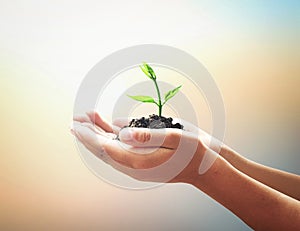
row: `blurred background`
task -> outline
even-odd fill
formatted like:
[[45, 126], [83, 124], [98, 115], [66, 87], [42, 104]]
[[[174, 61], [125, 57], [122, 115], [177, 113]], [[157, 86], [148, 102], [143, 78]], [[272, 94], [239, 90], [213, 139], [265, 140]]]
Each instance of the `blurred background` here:
[[168, 185], [145, 191], [132, 191], [114, 187], [97, 178], [82, 162], [69, 129], [72, 119], [73, 105], [77, 90], [86, 73], [100, 60], [115, 51], [130, 46], [147, 43], [170, 45], [186, 51], [202, 62], [213, 76], [223, 96], [226, 110], [226, 143], [250, 159], [280, 169], [300, 174], [299, 142], [300, 132], [300, 45], [300, 1], [200, 1], [113, 1], [13, 1], [0, 1], [0, 128], [0, 230], [250, 230], [247, 226], [234, 215], [205, 195], [192, 187], [182, 184]]

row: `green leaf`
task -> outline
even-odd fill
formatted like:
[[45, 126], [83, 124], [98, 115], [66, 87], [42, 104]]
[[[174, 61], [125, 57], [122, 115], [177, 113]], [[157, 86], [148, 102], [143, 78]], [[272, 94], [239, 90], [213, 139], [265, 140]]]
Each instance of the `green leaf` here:
[[149, 74], [151, 73], [149, 73], [147, 68], [143, 66], [140, 66], [141, 70], [151, 79], [152, 79], [151, 75]]
[[156, 75], [152, 68], [146, 63], [144, 63], [144, 67], [145, 65], [146, 67], [148, 70], [148, 71], [154, 80], [155, 78], [156, 80]]
[[145, 62], [141, 65], [140, 66], [141, 70], [151, 79], [156, 79], [156, 75], [152, 68], [146, 63]]
[[172, 90], [171, 90], [165, 94], [165, 100], [164, 104], [170, 99], [178, 93], [178, 92], [182, 86], [183, 85], [181, 85], [177, 87]]
[[129, 97], [135, 100], [140, 101], [146, 103], [153, 103], [157, 104], [155, 100], [151, 97], [150, 96], [146, 96], [140, 95], [134, 96], [126, 95]]

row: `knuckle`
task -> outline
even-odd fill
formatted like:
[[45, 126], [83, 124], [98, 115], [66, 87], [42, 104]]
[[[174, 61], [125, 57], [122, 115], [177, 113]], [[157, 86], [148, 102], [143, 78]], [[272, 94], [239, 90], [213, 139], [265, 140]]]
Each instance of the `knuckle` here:
[[172, 140], [176, 140], [178, 136], [177, 134], [172, 132], [172, 133], [169, 134], [169, 139]]
[[170, 140], [175, 143], [178, 143], [180, 139], [180, 135], [177, 133], [173, 132], [168, 135], [169, 140]]
[[149, 132], [145, 131], [146, 132], [141, 132], [135, 133], [135, 138], [138, 142], [143, 143], [145, 143], [149, 141], [151, 137], [151, 134]]

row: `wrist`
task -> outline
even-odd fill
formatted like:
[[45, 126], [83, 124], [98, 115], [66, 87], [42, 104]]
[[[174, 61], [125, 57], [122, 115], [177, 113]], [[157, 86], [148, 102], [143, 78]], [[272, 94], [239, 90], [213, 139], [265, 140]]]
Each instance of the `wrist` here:
[[193, 186], [204, 192], [207, 192], [208, 189], [213, 187], [213, 185], [221, 173], [224, 167], [224, 163], [227, 162], [220, 156], [217, 157], [217, 158], [209, 169], [203, 174], [198, 174], [195, 178], [195, 179], [192, 183]]
[[228, 160], [231, 160], [235, 158], [235, 156], [234, 152], [231, 148], [224, 144], [220, 149], [219, 155], [220, 154], [224, 159]]
[[246, 169], [250, 162], [248, 159], [242, 156], [232, 149], [226, 145], [223, 145], [220, 152], [220, 155], [234, 167], [242, 171], [243, 173], [245, 169]]

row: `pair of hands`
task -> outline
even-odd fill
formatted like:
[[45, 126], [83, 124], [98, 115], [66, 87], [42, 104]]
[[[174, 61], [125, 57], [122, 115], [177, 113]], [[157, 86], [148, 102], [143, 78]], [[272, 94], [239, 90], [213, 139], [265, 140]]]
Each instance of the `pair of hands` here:
[[185, 121], [179, 120], [184, 126], [184, 130], [167, 128], [163, 129], [131, 128], [122, 128], [129, 123], [128, 118], [118, 118], [111, 124], [106, 121], [96, 112], [89, 112], [84, 115], [74, 117], [74, 123], [71, 131], [82, 144], [91, 152], [99, 158], [116, 169], [134, 178], [142, 181], [163, 182], [175, 182], [192, 183], [199, 175], [199, 167], [205, 154], [216, 157], [220, 147], [219, 143], [212, 139], [212, 137], [194, 125]]
[[[299, 185], [299, 176], [261, 165], [244, 158], [220, 142], [190, 123], [184, 121], [180, 121], [184, 126], [184, 131], [177, 129], [163, 129], [121, 128], [128, 123], [128, 119], [117, 119], [111, 124], [102, 119], [96, 112], [90, 112], [83, 116], [75, 116], [72, 132], [85, 147], [98, 157], [118, 170], [138, 180], [156, 182], [179, 182], [191, 184], [211, 197], [226, 207], [254, 229], [269, 230], [299, 230], [299, 216], [300, 212], [299, 201], [299, 190], [295, 186]], [[211, 169], [210, 167], [218, 157], [218, 152], [225, 158], [220, 158]], [[206, 174], [202, 174], [205, 170], [211, 170]], [[115, 139], [118, 135], [119, 140]]]

